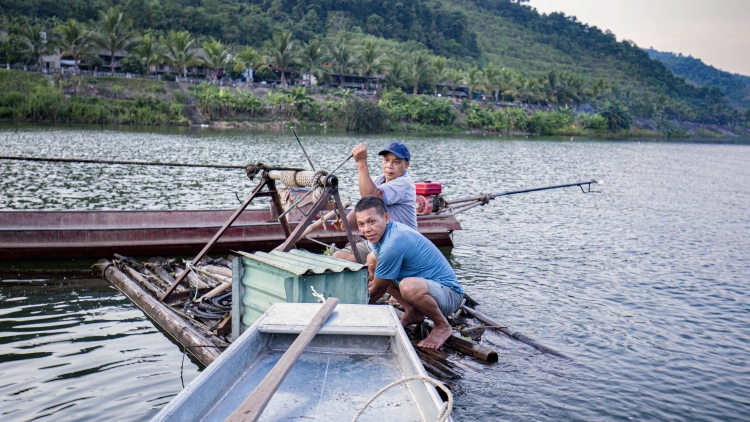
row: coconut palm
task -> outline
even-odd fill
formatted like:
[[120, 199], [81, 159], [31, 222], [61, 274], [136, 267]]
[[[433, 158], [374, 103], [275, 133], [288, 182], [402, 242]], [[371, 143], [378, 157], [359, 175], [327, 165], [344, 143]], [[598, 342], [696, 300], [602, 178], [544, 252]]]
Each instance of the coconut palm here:
[[166, 53], [165, 58], [170, 65], [176, 67], [181, 74], [186, 78], [186, 67], [193, 65], [196, 61], [195, 50], [192, 48], [195, 41], [189, 32], [185, 31], [175, 31], [173, 30], [168, 33], [167, 37], [164, 41], [164, 45]]
[[[516, 98], [517, 94], [517, 89], [519, 81], [517, 76], [512, 70], [503, 68], [499, 75], [498, 80], [498, 94], [506, 95], [510, 95]], [[499, 97], [498, 101], [502, 100]]]
[[90, 33], [86, 29], [84, 25], [73, 19], [68, 19], [66, 23], [58, 25], [54, 31], [59, 35], [56, 44], [60, 51], [60, 56], [72, 56], [74, 61], [74, 73], [78, 73], [79, 65], [81, 58], [89, 55], [92, 51], [93, 44], [91, 40]]
[[464, 82], [467, 84], [469, 92], [469, 99], [473, 99], [473, 93], [476, 87], [482, 83], [483, 77], [482, 71], [475, 67], [471, 67], [465, 77]]
[[542, 88], [540, 81], [536, 78], [521, 78], [518, 88], [518, 94], [522, 99], [528, 103], [531, 103], [537, 100]]
[[406, 68], [403, 62], [394, 57], [390, 57], [387, 63], [388, 70], [385, 79], [385, 84], [392, 88], [402, 88], [406, 86]]
[[110, 55], [110, 71], [114, 75], [115, 55], [118, 50], [127, 50], [137, 39], [137, 35], [132, 29], [132, 20], [125, 18], [120, 9], [111, 7], [105, 12], [99, 10], [99, 17], [98, 28], [92, 34], [92, 40], [95, 45], [100, 48], [108, 51]]
[[33, 60], [37, 66], [41, 67], [41, 59], [42, 55], [48, 54], [51, 46], [48, 44], [46, 39], [43, 35], [43, 28], [39, 25], [27, 25], [20, 30], [20, 41], [25, 47], [25, 52], [28, 57]]
[[432, 69], [430, 68], [430, 64], [426, 56], [421, 53], [415, 52], [409, 58], [406, 63], [407, 73], [407, 79], [410, 85], [413, 86], [413, 93], [414, 95], [418, 94], [418, 88], [419, 84], [429, 79], [432, 73]]
[[[237, 54], [234, 59], [235, 64], [233, 70], [236, 72], [243, 72], [249, 69], [253, 69], [256, 64], [260, 61], [261, 57], [255, 49], [251, 47], [246, 47], [243, 51]], [[250, 74], [248, 74], [247, 82], [248, 86], [251, 83]]]
[[465, 74], [463, 71], [453, 68], [451, 68], [446, 75], [446, 81], [450, 84], [451, 90], [454, 94], [454, 98], [456, 95], [456, 91], [465, 78]]
[[294, 64], [298, 62], [299, 51], [297, 47], [296, 41], [292, 39], [292, 33], [287, 31], [275, 32], [271, 39], [266, 42], [265, 49], [266, 57], [269, 63], [277, 68], [281, 71], [281, 81], [282, 85], [286, 85], [286, 81], [285, 72]]
[[484, 79], [483, 81], [484, 89], [492, 93], [493, 101], [499, 96], [499, 79], [501, 72], [494, 64], [491, 63], [487, 65], [484, 71]]
[[330, 55], [333, 61], [334, 68], [337, 70], [340, 75], [340, 86], [344, 88], [344, 76], [348, 73], [353, 73], [354, 69], [357, 68], [358, 63], [356, 58], [352, 53], [348, 46], [342, 41], [332, 48], [330, 50]]
[[312, 86], [312, 76], [315, 76], [317, 80], [321, 80], [328, 76], [328, 68], [324, 64], [326, 60], [326, 53], [324, 45], [318, 39], [314, 39], [302, 46], [300, 57], [301, 70], [308, 75], [308, 86]]
[[434, 87], [434, 95], [437, 97], [438, 85], [446, 81], [447, 79], [448, 70], [446, 67], [446, 59], [443, 57], [437, 56], [432, 61], [433, 72], [432, 70], [432, 79]]
[[381, 55], [376, 41], [369, 37], [365, 42], [364, 48], [359, 55], [358, 62], [359, 60], [359, 74], [365, 76], [369, 82], [371, 75], [376, 75], [383, 69], [383, 65], [381, 61]]
[[215, 74], [218, 69], [224, 68], [227, 62], [229, 51], [220, 41], [213, 39], [210, 41], [203, 44], [203, 56], [199, 58], [201, 62]]
[[148, 74], [150, 74], [152, 66], [163, 63], [164, 59], [165, 49], [162, 42], [158, 40], [151, 34], [146, 34], [138, 43], [134, 45], [130, 53], [145, 65]]

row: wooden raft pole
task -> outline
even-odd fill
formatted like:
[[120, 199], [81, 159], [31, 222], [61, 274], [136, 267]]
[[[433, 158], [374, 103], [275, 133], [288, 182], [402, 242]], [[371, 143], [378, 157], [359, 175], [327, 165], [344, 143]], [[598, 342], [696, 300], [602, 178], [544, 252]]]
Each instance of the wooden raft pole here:
[[207, 366], [220, 355], [221, 349], [215, 345], [199, 331], [186, 323], [169, 308], [144, 290], [122, 272], [109, 260], [101, 259], [95, 265], [107, 280], [121, 291], [134, 303], [138, 306], [152, 319], [180, 343], [194, 356], [202, 363]]
[[461, 309], [462, 309], [470, 315], [480, 321], [489, 326], [488, 328], [495, 328], [512, 338], [531, 346], [542, 352], [563, 358], [572, 360], [573, 359], [564, 354], [541, 344], [530, 338], [520, 333], [511, 331], [495, 320], [482, 313], [464, 305]]
[[338, 303], [338, 298], [329, 298], [322, 306], [320, 310], [314, 315], [311, 321], [299, 335], [277, 363], [245, 401], [224, 421], [226, 422], [257, 421], [274, 394], [299, 358], [332, 313]]

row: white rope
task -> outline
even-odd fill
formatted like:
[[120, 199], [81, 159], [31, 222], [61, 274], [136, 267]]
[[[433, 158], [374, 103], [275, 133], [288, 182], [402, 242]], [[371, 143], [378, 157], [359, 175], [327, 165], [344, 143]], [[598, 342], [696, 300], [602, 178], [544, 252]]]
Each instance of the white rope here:
[[319, 303], [324, 303], [325, 301], [325, 297], [324, 295], [317, 292], [313, 286], [310, 286], [310, 289], [311, 287], [313, 293], [312, 293], [314, 297], [316, 297]]
[[452, 412], [453, 402], [453, 397], [451, 391], [443, 384], [438, 381], [428, 377], [419, 375], [415, 375], [401, 379], [390, 384], [380, 390], [369, 400], [365, 403], [352, 420], [352, 422], [357, 422], [361, 415], [371, 403], [387, 390], [395, 386], [414, 380], [421, 380], [432, 384], [444, 391], [448, 397], [448, 401], [444, 405], [443, 409], [439, 414], [436, 422], [445, 422]]

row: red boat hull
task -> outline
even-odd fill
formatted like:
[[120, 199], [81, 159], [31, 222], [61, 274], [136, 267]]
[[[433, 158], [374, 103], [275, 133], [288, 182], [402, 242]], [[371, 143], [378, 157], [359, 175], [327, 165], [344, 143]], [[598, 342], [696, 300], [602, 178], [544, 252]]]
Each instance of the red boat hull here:
[[[234, 210], [189, 210], [185, 211], [0, 211], [0, 261], [12, 261], [38, 259], [97, 258], [110, 257], [115, 253], [132, 256], [175, 255], [193, 255], [201, 250], [229, 218]], [[224, 234], [210, 252], [218, 254], [236, 250], [250, 251], [270, 250], [282, 243], [285, 238], [280, 223], [271, 220], [269, 209], [247, 209]], [[438, 246], [452, 246], [451, 232], [462, 229], [459, 223], [452, 215], [427, 215], [418, 217], [419, 231]], [[309, 236], [328, 244], [335, 243], [341, 247], [346, 241], [345, 233], [334, 230], [329, 223], [315, 231]], [[320, 249], [320, 245], [303, 239], [297, 246], [312, 249]], [[297, 223], [291, 222], [292, 231]]]

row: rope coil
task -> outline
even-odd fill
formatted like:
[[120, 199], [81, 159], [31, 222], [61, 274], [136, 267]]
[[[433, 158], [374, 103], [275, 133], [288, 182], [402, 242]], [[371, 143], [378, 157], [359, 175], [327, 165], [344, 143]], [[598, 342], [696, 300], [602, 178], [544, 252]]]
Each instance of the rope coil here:
[[387, 390], [400, 384], [415, 380], [419, 380], [427, 382], [431, 384], [445, 392], [449, 400], [444, 405], [442, 410], [438, 415], [437, 422], [445, 422], [452, 412], [453, 404], [453, 397], [451, 391], [442, 383], [429, 377], [419, 375], [415, 375], [401, 379], [390, 384], [378, 391], [371, 399], [367, 401], [353, 418], [352, 422], [358, 422], [358, 419], [370, 404]]

